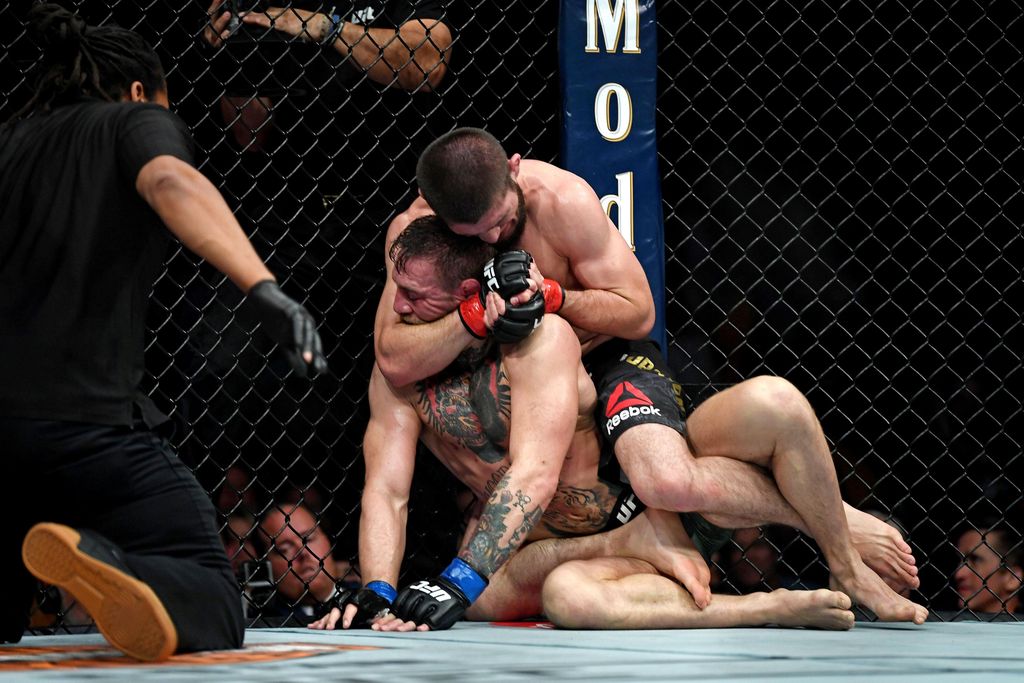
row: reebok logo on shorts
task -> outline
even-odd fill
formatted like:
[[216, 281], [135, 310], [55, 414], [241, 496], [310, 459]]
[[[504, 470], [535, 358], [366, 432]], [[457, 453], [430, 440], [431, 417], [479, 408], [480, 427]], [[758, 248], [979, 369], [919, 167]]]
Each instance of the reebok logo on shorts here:
[[606, 414], [607, 420], [605, 424], [606, 434], [611, 435], [615, 428], [629, 419], [643, 415], [661, 415], [660, 409], [655, 407], [650, 399], [630, 382], [624, 380], [612, 392], [606, 408]]
[[608, 401], [606, 412], [606, 417], [611, 417], [622, 410], [632, 406], [652, 406], [653, 402], [641, 391], [634, 386], [631, 382], [625, 381], [619, 384], [613, 391]]

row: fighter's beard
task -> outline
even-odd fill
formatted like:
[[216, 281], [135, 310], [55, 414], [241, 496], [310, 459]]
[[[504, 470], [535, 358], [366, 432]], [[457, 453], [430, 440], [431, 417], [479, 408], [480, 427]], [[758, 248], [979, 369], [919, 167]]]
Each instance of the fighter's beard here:
[[517, 221], [511, 232], [497, 241], [494, 246], [500, 252], [510, 250], [518, 247], [520, 239], [525, 228], [527, 215], [526, 214], [525, 198], [522, 190], [517, 183], [513, 182], [518, 197], [517, 216]]

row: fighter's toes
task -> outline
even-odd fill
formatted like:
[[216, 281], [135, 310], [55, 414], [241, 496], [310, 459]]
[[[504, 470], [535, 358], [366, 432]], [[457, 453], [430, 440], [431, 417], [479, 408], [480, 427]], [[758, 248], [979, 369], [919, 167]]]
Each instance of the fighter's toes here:
[[785, 606], [778, 611], [777, 624], [784, 626], [792, 626], [816, 628], [831, 630], [848, 630], [854, 626], [854, 613], [850, 611], [851, 599], [841, 592], [823, 589], [804, 591], [787, 591], [782, 588], [771, 593], [772, 598]]
[[837, 591], [833, 591], [825, 589], [820, 589], [828, 593], [828, 594], [832, 607], [843, 610], [850, 610], [852, 607], [852, 601], [849, 596], [844, 593]]
[[927, 612], [920, 606], [901, 596], [894, 591], [876, 574], [865, 566], [860, 564], [844, 581], [833, 575], [833, 584], [835, 588], [847, 594], [855, 603], [866, 607], [875, 613], [880, 620], [889, 622], [902, 621], [917, 623], [923, 623], [921, 612], [926, 616]]

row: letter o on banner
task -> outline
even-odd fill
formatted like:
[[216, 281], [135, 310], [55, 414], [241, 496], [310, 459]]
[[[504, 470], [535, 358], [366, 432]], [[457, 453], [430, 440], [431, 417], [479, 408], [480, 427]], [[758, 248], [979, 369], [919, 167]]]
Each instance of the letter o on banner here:
[[[594, 104], [594, 117], [597, 129], [604, 139], [611, 142], [617, 142], [625, 139], [629, 134], [632, 127], [633, 116], [631, 99], [628, 91], [623, 85], [616, 83], [606, 83], [599, 88], [596, 94]], [[613, 96], [617, 107], [615, 129], [611, 128], [610, 106]]]

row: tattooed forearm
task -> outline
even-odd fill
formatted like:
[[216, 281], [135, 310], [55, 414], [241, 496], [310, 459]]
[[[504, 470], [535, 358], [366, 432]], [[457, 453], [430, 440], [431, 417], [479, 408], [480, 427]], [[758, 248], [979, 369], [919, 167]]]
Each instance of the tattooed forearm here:
[[528, 507], [533, 499], [518, 489], [513, 493], [510, 489], [510, 479], [506, 476], [499, 483], [481, 514], [477, 528], [460, 557], [484, 576], [492, 576], [521, 545], [542, 516], [543, 510], [540, 506]]
[[607, 524], [619, 490], [618, 486], [610, 486], [601, 480], [593, 488], [582, 488], [560, 484], [551, 502], [545, 511], [543, 518], [543, 527], [553, 534], [559, 536], [576, 535], [594, 533], [603, 529]]
[[488, 498], [493, 494], [497, 486], [503, 479], [511, 466], [507, 464], [503, 464], [492, 474], [484, 486], [484, 490]]
[[516, 491], [516, 498], [513, 505], [521, 511], [525, 515], [527, 512], [526, 506], [533, 501], [531, 497], [522, 493], [521, 491]]

